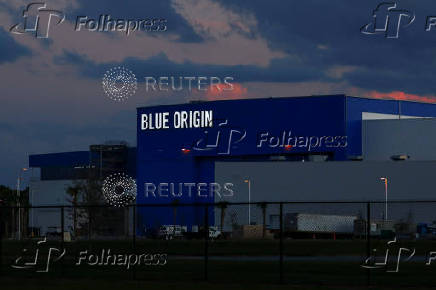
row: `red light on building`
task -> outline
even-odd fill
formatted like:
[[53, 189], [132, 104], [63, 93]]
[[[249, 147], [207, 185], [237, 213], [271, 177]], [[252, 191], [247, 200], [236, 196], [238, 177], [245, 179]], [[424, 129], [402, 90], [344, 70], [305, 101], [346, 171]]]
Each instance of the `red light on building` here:
[[183, 148], [181, 149], [182, 153], [187, 154], [192, 150], [189, 149]]

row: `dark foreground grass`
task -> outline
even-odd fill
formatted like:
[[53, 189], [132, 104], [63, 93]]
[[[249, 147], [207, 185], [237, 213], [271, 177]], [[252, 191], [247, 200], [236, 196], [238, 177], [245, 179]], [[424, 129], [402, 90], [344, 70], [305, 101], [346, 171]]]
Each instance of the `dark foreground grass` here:
[[[366, 252], [366, 240], [284, 240], [284, 254], [290, 256], [328, 256], [351, 255], [364, 255]], [[277, 255], [279, 251], [279, 240], [218, 240], [209, 242], [209, 255], [242, 255], [246, 256], [269, 255]], [[174, 240], [170, 241], [160, 240], [136, 240], [136, 249], [140, 251], [147, 251], [164, 252], [170, 255], [202, 255], [204, 252], [204, 241], [200, 240]], [[69, 243], [65, 243], [65, 247], [71, 252], [77, 253], [85, 249], [94, 250], [104, 249], [123, 250], [130, 250], [134, 247], [131, 239], [124, 240], [82, 240]], [[20, 253], [22, 248], [32, 248], [35, 244], [37, 240], [26, 240], [19, 242], [15, 241], [3, 240], [2, 245], [4, 256]], [[416, 248], [423, 252], [436, 251], [436, 241], [430, 240], [421, 240], [417, 241], [403, 241], [397, 242], [398, 246], [409, 248]], [[386, 245], [387, 240], [378, 240], [374, 239], [371, 244], [372, 247], [382, 247]], [[49, 242], [45, 245], [59, 247], [61, 242]]]
[[[4, 269], [0, 278], [12, 281], [39, 281], [35, 284], [44, 285], [52, 281], [62, 280], [81, 281], [85, 284], [92, 280], [94, 284], [104, 283], [117, 284], [120, 280], [129, 283], [152, 283], [166, 285], [193, 285], [204, 281], [204, 261], [180, 260], [169, 261], [164, 267], [144, 267], [133, 270], [127, 270], [121, 267], [77, 267], [71, 264], [57, 265], [47, 273], [36, 273], [32, 271], [25, 271], [10, 269]], [[306, 285], [310, 287], [332, 286], [349, 288], [354, 287], [363, 287], [367, 285], [367, 270], [361, 268], [358, 263], [350, 262], [284, 262], [284, 282], [289, 285]], [[269, 285], [273, 286], [279, 284], [279, 266], [277, 262], [239, 261], [210, 261], [208, 265], [208, 282], [225, 288], [229, 285], [243, 285], [253, 287], [248, 289], [257, 289], [258, 285]], [[371, 272], [371, 285], [379, 287], [428, 287], [436, 285], [435, 268], [416, 263], [404, 264], [399, 273], [387, 273], [382, 269]]]
[[[382, 287], [378, 286], [374, 287], [356, 286], [326, 286], [318, 285], [312, 286], [300, 285], [258, 284], [250, 284], [246, 285], [235, 283], [221, 284], [206, 282], [160, 282], [138, 281], [125, 281], [121, 280], [115, 281], [110, 281], [90, 279], [86, 280], [68, 279], [47, 279], [43, 280], [27, 279], [18, 279], [2, 278], [0, 281], [1, 289], [8, 290], [56, 290], [60, 289], [65, 290], [117, 290], [121, 289], [130, 290], [140, 289], [155, 290], [225, 290], [240, 290], [244, 289], [251, 290], [284, 290], [288, 289], [311, 290], [319, 289], [324, 290], [337, 290], [360, 289], [392, 290], [401, 288], [395, 287]], [[435, 289], [430, 287], [414, 287], [400, 289]]]
[[[201, 289], [350, 289], [364, 288], [367, 284], [367, 270], [360, 267], [359, 259], [350, 261], [334, 260], [334, 255], [364, 257], [365, 244], [362, 240], [350, 241], [286, 240], [285, 245], [285, 254], [289, 256], [332, 256], [328, 261], [284, 261], [284, 280], [287, 285], [279, 285], [278, 241], [217, 241], [209, 244], [209, 255], [235, 257], [230, 260], [208, 260], [208, 283], [204, 284], [205, 272], [203, 256], [204, 244], [200, 241], [142, 241], [137, 242], [136, 252], [166, 253], [170, 255], [166, 266], [143, 266], [128, 270], [123, 266], [75, 266], [79, 252], [85, 250], [96, 253], [101, 249], [109, 249], [121, 253], [133, 253], [132, 243], [128, 241], [84, 241], [65, 244], [69, 254], [61, 262], [53, 263], [49, 273], [41, 273], [12, 269], [11, 265], [16, 257], [20, 255], [22, 247], [31, 248], [34, 241], [3, 242], [3, 264], [0, 270], [0, 277], [3, 281], [0, 285], [0, 289], [25, 289], [14, 287], [14, 283], [20, 287], [29, 284], [28, 289], [53, 289], [61, 284], [63, 289], [89, 289], [113, 289], [133, 289], [146, 287], [150, 289], [200, 289], [197, 285], [203, 285]], [[376, 289], [397, 289], [401, 287], [408, 287], [412, 289], [428, 289], [432, 286], [436, 286], [436, 266], [427, 266], [423, 263], [409, 263], [402, 264], [399, 273], [386, 273], [386, 269], [371, 270], [371, 285]], [[416, 246], [422, 255], [427, 251], [436, 251], [436, 244], [432, 241], [421, 241], [414, 244], [403, 244], [404, 247]], [[260, 257], [259, 260], [238, 260], [239, 256]], [[373, 246], [382, 246], [386, 241], [374, 241]], [[261, 256], [274, 256], [269, 260], [262, 260]], [[60, 243], [51, 242], [50, 246], [59, 247]], [[171, 256], [175, 254], [180, 256], [176, 259]], [[195, 256], [189, 258], [180, 255]]]

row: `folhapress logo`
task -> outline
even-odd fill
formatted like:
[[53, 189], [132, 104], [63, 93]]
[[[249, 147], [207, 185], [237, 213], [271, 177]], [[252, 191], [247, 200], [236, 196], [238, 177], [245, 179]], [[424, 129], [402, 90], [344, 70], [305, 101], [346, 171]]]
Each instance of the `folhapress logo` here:
[[241, 129], [230, 126], [227, 119], [218, 123], [218, 131], [210, 134], [207, 130], [203, 132], [204, 136], [195, 142], [192, 148], [196, 151], [213, 151], [220, 155], [230, 155], [232, 150], [233, 146], [241, 142], [246, 138], [247, 134], [246, 130]]
[[53, 22], [57, 25], [61, 24], [65, 19], [65, 15], [63, 12], [55, 10], [47, 9], [47, 5], [44, 3], [32, 3], [27, 6], [23, 12], [23, 21], [14, 25], [10, 28], [10, 32], [16, 34], [32, 33], [37, 38], [48, 38], [50, 28]]
[[[52, 262], [56, 262], [62, 259], [66, 253], [65, 249], [52, 248], [52, 247], [44, 249], [49, 251], [45, 251], [46, 255], [43, 254], [39, 255], [40, 253], [40, 249], [43, 245], [47, 245], [47, 239], [45, 236], [43, 240], [37, 242], [37, 247], [35, 251], [35, 255], [30, 259], [26, 258], [28, 250], [25, 248], [22, 250], [23, 256], [18, 257], [11, 266], [12, 268], [22, 270], [33, 270], [39, 273], [48, 273]], [[41, 249], [41, 252], [43, 252], [43, 249]]]
[[[121, 32], [128, 36], [135, 32], [147, 32], [151, 33], [158, 32], [162, 32], [167, 30], [167, 20], [161, 17], [149, 17], [137, 19], [126, 19], [114, 18], [110, 15], [102, 14], [99, 17], [77, 16], [73, 31], [79, 32], [83, 31], [92, 32]], [[27, 5], [23, 11], [22, 16], [22, 22], [15, 24], [10, 28], [10, 32], [16, 34], [22, 34], [29, 33], [34, 34], [36, 38], [49, 38], [50, 27], [61, 24], [65, 20], [66, 16], [62, 11], [55, 10], [47, 8], [47, 4], [42, 2], [34, 2]]]
[[373, 12], [373, 18], [371, 22], [365, 25], [360, 29], [361, 33], [370, 35], [377, 34], [384, 34], [386, 38], [399, 38], [399, 34], [400, 28], [404, 28], [410, 25], [414, 22], [415, 18], [415, 14], [407, 10], [397, 9], [397, 3], [380, 3], [377, 7]]

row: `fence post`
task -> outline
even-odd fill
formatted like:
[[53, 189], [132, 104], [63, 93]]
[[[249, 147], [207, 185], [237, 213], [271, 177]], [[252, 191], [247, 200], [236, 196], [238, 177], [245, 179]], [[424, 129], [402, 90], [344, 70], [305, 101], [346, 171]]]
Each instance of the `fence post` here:
[[[371, 203], [369, 202], [367, 202], [367, 215], [366, 234], [366, 239], [367, 237], [366, 244], [366, 249], [367, 259], [370, 257], [371, 253], [371, 233], [370, 235], [371, 229]], [[370, 278], [371, 274], [371, 270], [369, 269], [367, 269], [367, 286], [370, 286], [371, 282]]]
[[61, 235], [62, 243], [62, 249], [64, 246], [64, 234], [65, 230], [64, 219], [64, 206], [61, 206], [61, 227], [62, 237]]
[[[133, 249], [135, 256], [136, 254], [136, 205], [133, 205], [133, 212], [132, 216], [133, 220], [132, 227], [132, 233]], [[134, 265], [133, 270], [133, 279], [136, 280], [136, 268]]]
[[279, 267], [280, 275], [280, 283], [283, 284], [284, 282], [284, 276], [283, 257], [283, 204], [284, 203], [280, 202], [280, 227], [279, 240], [280, 238], [279, 247], [280, 263]]
[[91, 240], [92, 224], [91, 210], [89, 206], [87, 207], [88, 219], [88, 241]]
[[0, 277], [2, 274], [3, 258], [2, 253], [3, 255], [3, 248], [2, 250], [3, 240], [3, 229], [2, 225], [6, 224], [2, 222], [0, 224]]
[[[64, 247], [65, 239], [64, 233], [65, 231], [64, 212], [64, 206], [61, 206], [61, 245], [62, 253], [65, 249], [65, 245]], [[63, 258], [61, 261], [61, 271], [62, 277], [64, 274], [64, 267]]]
[[206, 204], [205, 209], [205, 213], [204, 224], [205, 222], [204, 231], [205, 246], [204, 259], [204, 278], [207, 282], [208, 278], [208, 257], [209, 253], [208, 253], [209, 233], [209, 226], [208, 207]]

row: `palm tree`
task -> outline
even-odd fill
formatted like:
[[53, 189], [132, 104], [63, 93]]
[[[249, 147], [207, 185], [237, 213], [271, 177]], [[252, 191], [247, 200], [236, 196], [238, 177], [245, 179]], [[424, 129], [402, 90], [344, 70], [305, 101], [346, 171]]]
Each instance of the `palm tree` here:
[[263, 223], [262, 221], [263, 226], [262, 231], [262, 238], [265, 238], [266, 232], [266, 211], [268, 204], [267, 202], [262, 202], [258, 204], [258, 207], [260, 207], [262, 211], [262, 217]]
[[74, 232], [76, 229], [88, 227], [88, 238], [90, 239], [92, 236], [93, 224], [98, 224], [104, 220], [106, 221], [102, 215], [102, 211], [96, 211], [95, 209], [91, 208], [78, 209], [77, 206], [82, 204], [87, 205], [91, 205], [100, 204], [103, 199], [101, 188], [101, 181], [90, 177], [88, 179], [82, 180], [76, 180], [70, 185], [66, 189], [66, 191], [71, 197], [67, 200], [72, 203], [74, 211], [71, 211], [73, 220], [76, 219]]
[[224, 201], [218, 203], [218, 207], [220, 208], [221, 212], [220, 211], [221, 216], [220, 217], [220, 221], [221, 231], [223, 231], [224, 226], [225, 212], [228, 206], [228, 202]]
[[69, 200], [73, 206], [72, 210], [73, 228], [73, 236], [76, 237], [77, 235], [77, 222], [78, 218], [77, 214], [78, 198], [80, 191], [80, 190], [79, 186], [75, 185], [77, 186], [71, 186], [67, 187], [66, 192], [71, 196], [71, 200]]
[[171, 203], [173, 207], [173, 225], [176, 225], [177, 223], [177, 209], [180, 202], [179, 199], [173, 199]]

